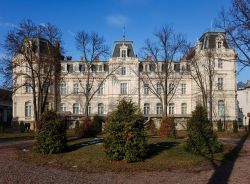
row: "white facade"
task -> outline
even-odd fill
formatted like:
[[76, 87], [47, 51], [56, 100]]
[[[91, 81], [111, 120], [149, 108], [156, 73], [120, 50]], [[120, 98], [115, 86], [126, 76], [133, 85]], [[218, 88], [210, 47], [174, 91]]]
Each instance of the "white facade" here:
[[248, 126], [250, 118], [250, 117], [247, 116], [247, 113], [250, 113], [250, 81], [248, 81], [248, 86], [244, 89], [239, 89], [237, 92], [237, 96], [239, 112], [239, 120], [242, 124], [244, 126]]
[[[157, 118], [161, 117], [162, 110], [160, 101], [145, 85], [140, 78], [146, 75], [153, 75], [149, 66], [152, 61], [139, 61], [133, 49], [133, 41], [116, 41], [112, 55], [108, 61], [96, 61], [91, 64], [95, 67], [91, 70], [92, 74], [93, 87], [92, 92], [97, 91], [90, 102], [88, 109], [90, 115], [98, 114], [102, 116], [106, 115], [114, 109], [118, 100], [124, 97], [128, 97], [139, 106], [142, 112], [148, 117]], [[236, 75], [235, 54], [234, 50], [220, 40], [222, 33], [205, 33], [200, 39], [195, 48], [196, 55], [200, 55], [199, 63], [203, 65], [203, 55], [207, 45], [204, 40], [211, 38], [215, 35], [215, 50], [217, 54], [214, 60], [215, 71], [214, 82], [213, 105], [214, 113], [213, 111], [214, 120], [221, 119], [227, 121], [232, 121], [237, 119], [236, 97]], [[60, 110], [70, 112], [75, 116], [80, 116], [84, 114], [85, 108], [84, 86], [86, 85], [86, 62], [82, 61], [61, 60], [61, 69], [62, 80], [60, 86], [61, 100], [59, 106]], [[173, 63], [173, 68], [176, 63], [179, 69], [176, 72], [175, 77], [180, 77], [176, 91], [168, 105], [167, 109], [168, 115], [178, 118], [178, 128], [185, 127], [185, 119], [191, 116], [191, 112], [200, 101], [201, 94], [199, 88], [190, 74], [192, 69], [188, 59]], [[32, 122], [34, 118], [32, 103], [32, 94], [24, 87], [18, 90], [13, 96], [13, 116], [19, 121], [27, 121]], [[52, 99], [49, 103], [49, 107], [53, 108]], [[20, 79], [19, 82], [24, 82], [24, 79]], [[53, 98], [52, 94], [49, 98]], [[156, 77], [155, 82], [158, 82]], [[158, 65], [162, 64], [160, 61]]]

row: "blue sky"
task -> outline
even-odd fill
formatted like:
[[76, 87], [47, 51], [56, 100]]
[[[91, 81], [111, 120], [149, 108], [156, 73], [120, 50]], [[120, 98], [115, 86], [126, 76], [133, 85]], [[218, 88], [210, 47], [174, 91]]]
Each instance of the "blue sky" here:
[[[66, 55], [71, 55], [75, 59], [79, 59], [80, 54], [75, 47], [74, 34], [81, 30], [97, 32], [104, 37], [112, 50], [114, 40], [118, 40], [122, 38], [122, 26], [126, 25], [126, 38], [134, 41], [136, 52], [138, 53], [146, 38], [152, 37], [155, 31], [165, 24], [171, 24], [177, 32], [183, 33], [190, 42], [194, 43], [204, 32], [209, 30], [221, 7], [228, 7], [231, 0], [52, 0], [1, 0], [0, 7], [0, 43], [2, 43], [8, 31], [24, 19], [30, 18], [35, 22], [39, 24], [48, 22], [52, 23], [62, 30], [63, 38], [63, 46], [66, 51]], [[247, 69], [245, 69], [239, 75], [237, 79], [247, 81]], [[0, 56], [4, 54], [4, 50], [0, 48]]]

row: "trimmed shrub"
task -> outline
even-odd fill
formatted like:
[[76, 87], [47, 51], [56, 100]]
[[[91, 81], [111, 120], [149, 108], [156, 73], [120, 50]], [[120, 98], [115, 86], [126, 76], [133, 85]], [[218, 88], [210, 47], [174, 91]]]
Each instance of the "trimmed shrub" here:
[[233, 123], [233, 133], [237, 133], [238, 131], [238, 124], [236, 120], [234, 120]]
[[75, 135], [78, 136], [77, 133], [79, 132], [80, 126], [80, 122], [77, 120], [75, 123], [74, 132], [75, 130]]
[[139, 161], [143, 159], [146, 153], [146, 142], [144, 128], [144, 118], [141, 113], [137, 113], [138, 111], [137, 107], [130, 101], [125, 100], [127, 99], [122, 99], [118, 104], [117, 109], [110, 114], [107, 118], [105, 123], [104, 140], [104, 145], [106, 154], [110, 159], [115, 160], [121, 160], [125, 159], [128, 162], [134, 162]]
[[81, 123], [79, 129], [76, 133], [77, 137], [82, 138], [95, 137], [97, 135], [97, 131], [96, 131], [94, 126], [93, 125], [92, 121], [90, 117], [85, 117], [83, 123]]
[[223, 130], [223, 125], [221, 120], [220, 118], [217, 122], [217, 130], [218, 132], [222, 132]]
[[44, 112], [39, 122], [39, 128], [38, 132], [35, 137], [37, 141], [34, 147], [33, 148], [35, 152], [47, 154], [58, 153], [62, 152], [66, 147], [66, 130], [67, 126], [66, 124], [59, 115], [52, 111]]
[[21, 134], [22, 133], [24, 133], [26, 128], [24, 123], [25, 122], [21, 121], [19, 126]]
[[161, 122], [159, 130], [159, 135], [162, 137], [172, 137], [176, 138], [176, 131], [175, 127], [174, 118], [168, 117], [166, 117], [162, 119]]
[[219, 143], [217, 138], [213, 131], [211, 121], [210, 123], [207, 117], [207, 113], [206, 109], [202, 106], [198, 105], [194, 111], [192, 112], [192, 116], [188, 121], [187, 125], [188, 137], [186, 144], [186, 147], [188, 151], [204, 155], [211, 154], [222, 151], [222, 145]]

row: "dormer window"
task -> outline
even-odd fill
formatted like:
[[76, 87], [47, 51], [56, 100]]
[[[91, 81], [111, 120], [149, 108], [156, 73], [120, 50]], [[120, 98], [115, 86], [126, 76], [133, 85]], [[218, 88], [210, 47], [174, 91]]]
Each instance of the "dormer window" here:
[[126, 54], [126, 50], [122, 50], [122, 58], [126, 58], [127, 57]]
[[221, 48], [222, 44], [223, 43], [219, 41], [217, 44], [217, 47], [220, 48]]

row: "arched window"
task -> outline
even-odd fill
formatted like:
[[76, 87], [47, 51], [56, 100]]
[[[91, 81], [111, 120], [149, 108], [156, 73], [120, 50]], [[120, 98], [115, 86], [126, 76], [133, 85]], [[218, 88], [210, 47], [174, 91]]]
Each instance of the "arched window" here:
[[98, 115], [103, 115], [104, 113], [104, 104], [103, 103], [99, 103], [98, 106]]
[[162, 115], [162, 104], [161, 103], [157, 103], [156, 106], [156, 114], [158, 115]]
[[169, 113], [170, 115], [174, 114], [174, 103], [170, 103], [169, 106]]
[[187, 104], [186, 103], [182, 103], [181, 106], [181, 114], [187, 114]]
[[225, 105], [223, 100], [219, 100], [218, 103], [218, 115], [220, 118], [224, 117], [225, 113]]
[[29, 100], [29, 102], [25, 102], [25, 117], [31, 117], [32, 115], [32, 104]]
[[61, 107], [61, 112], [66, 112], [66, 104], [65, 103], [61, 103], [60, 109]]
[[150, 105], [147, 103], [145, 103], [144, 106], [144, 115], [148, 115], [150, 111]]
[[103, 95], [104, 93], [104, 84], [103, 83], [99, 83], [98, 86], [98, 95]]
[[79, 105], [80, 104], [77, 103], [73, 104], [73, 114], [79, 114]]

